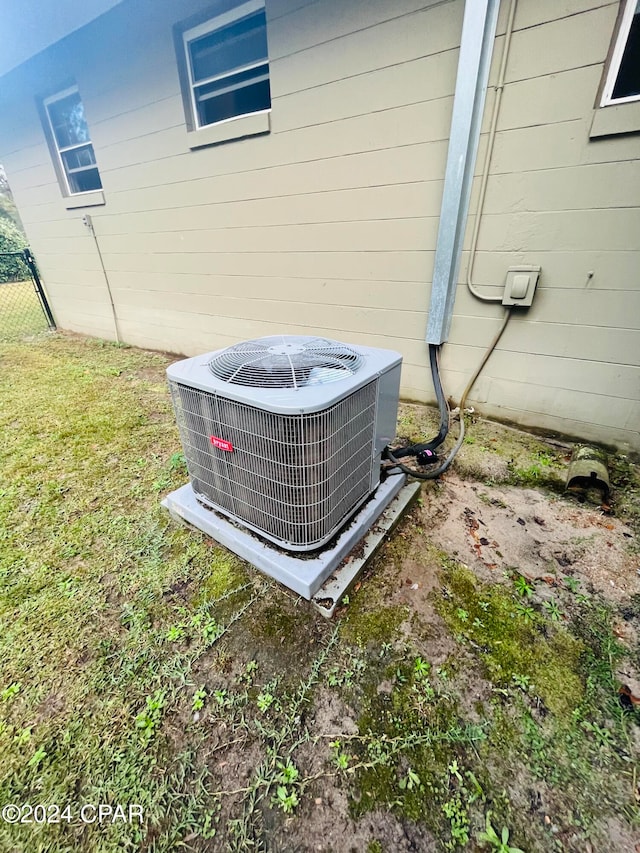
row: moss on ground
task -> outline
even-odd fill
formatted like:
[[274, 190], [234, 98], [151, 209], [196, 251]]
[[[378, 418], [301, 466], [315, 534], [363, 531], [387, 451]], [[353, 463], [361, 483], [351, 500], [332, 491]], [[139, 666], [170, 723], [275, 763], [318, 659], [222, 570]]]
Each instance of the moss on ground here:
[[267, 659], [275, 672], [280, 672], [287, 681], [298, 678], [317, 650], [315, 644], [318, 637], [315, 613], [305, 601], [299, 603], [280, 590], [277, 595], [270, 594], [270, 599], [245, 622], [246, 635], [242, 641], [246, 649], [260, 657], [267, 666]]
[[240, 586], [248, 582], [249, 578], [245, 564], [237, 557], [225, 549], [214, 546], [211, 550], [213, 559], [210, 573], [202, 578], [197, 593], [194, 598], [194, 603], [200, 605], [217, 600], [229, 590]]
[[456, 700], [448, 693], [445, 681], [432, 672], [430, 663], [419, 656], [405, 658], [386, 669], [384, 682], [389, 685], [388, 690], [379, 690], [379, 684], [369, 683], [364, 693], [362, 713], [357, 723], [362, 739], [354, 744], [353, 756], [356, 766], [358, 793], [352, 801], [352, 813], [359, 815], [380, 805], [393, 808], [398, 813], [417, 821], [424, 821], [431, 831], [442, 834], [445, 822], [436, 809], [425, 810], [425, 800], [431, 800], [435, 806], [447, 797], [450, 766], [455, 760], [457, 766], [463, 766], [465, 752], [471, 743], [480, 741], [483, 736], [482, 729], [463, 720]]
[[[640, 819], [629, 781], [629, 762], [635, 759], [630, 737], [637, 720], [623, 713], [618, 703], [615, 670], [625, 652], [614, 633], [612, 609], [595, 599], [568, 592], [561, 604], [566, 618], [560, 622], [551, 617], [558, 611], [534, 605], [508, 584], [482, 584], [467, 568], [432, 551], [441, 566], [439, 587], [433, 592], [434, 603], [459, 650], [438, 668], [409, 645], [377, 644], [356, 691], [349, 685], [348, 701], [358, 709], [358, 736], [334, 746], [333, 761], [346, 767], [345, 783], [351, 795], [351, 813], [357, 817], [381, 807], [427, 828], [437, 840], [438, 849], [463, 849], [482, 828], [489, 810], [496, 826], [510, 826], [513, 840], [529, 851], [547, 851], [561, 833], [567, 850], [582, 851], [587, 841], [597, 846], [606, 843], [604, 831], [608, 817], [623, 812], [634, 822]], [[538, 807], [553, 819], [532, 821], [521, 807], [522, 790], [543, 790]], [[470, 707], [467, 692], [479, 690], [485, 696]]]
[[399, 408], [396, 434], [399, 442], [411, 444], [427, 441], [439, 431], [439, 415], [437, 409], [433, 407], [413, 403], [401, 402]]
[[550, 628], [548, 623], [537, 614], [523, 613], [513, 594], [502, 585], [487, 585], [479, 583], [474, 574], [463, 566], [450, 562], [443, 573], [445, 594], [437, 601], [436, 608], [460, 643], [476, 650], [486, 669], [486, 676], [494, 685], [506, 687], [522, 679], [535, 686], [537, 694], [551, 711], [559, 715], [567, 713], [579, 703], [584, 693], [584, 684], [577, 671], [583, 646], [562, 627]]
[[394, 641], [398, 636], [400, 627], [408, 615], [407, 608], [399, 606], [388, 607], [383, 605], [373, 608], [366, 604], [362, 596], [355, 605], [348, 610], [343, 623], [343, 635], [347, 641], [353, 642], [361, 646]]

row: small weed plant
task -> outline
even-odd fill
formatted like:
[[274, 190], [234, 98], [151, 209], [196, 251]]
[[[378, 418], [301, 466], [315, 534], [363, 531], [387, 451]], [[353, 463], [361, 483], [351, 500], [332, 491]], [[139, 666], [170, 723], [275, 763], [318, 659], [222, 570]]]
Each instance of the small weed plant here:
[[525, 577], [521, 575], [517, 575], [514, 581], [514, 587], [517, 593], [523, 597], [527, 598], [532, 596], [534, 590], [533, 586], [529, 583]]
[[207, 697], [207, 692], [204, 686], [195, 691], [194, 696], [193, 694], [191, 709], [194, 714], [201, 711], [204, 707], [204, 704]]
[[135, 719], [135, 725], [138, 730], [143, 743], [148, 744], [153, 738], [160, 723], [165, 702], [165, 695], [162, 691], [158, 690], [151, 696], [147, 697], [144, 710], [137, 715]]
[[477, 839], [495, 853], [525, 853], [522, 849], [509, 845], [509, 830], [506, 826], [502, 828], [501, 835], [498, 835], [491, 822], [491, 812], [488, 812], [486, 816], [485, 831], [478, 834]]

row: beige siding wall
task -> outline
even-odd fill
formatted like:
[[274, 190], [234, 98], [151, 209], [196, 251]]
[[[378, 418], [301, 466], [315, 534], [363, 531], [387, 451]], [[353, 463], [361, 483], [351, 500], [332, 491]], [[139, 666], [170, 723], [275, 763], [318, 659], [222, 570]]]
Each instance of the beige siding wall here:
[[[107, 288], [93, 239], [82, 223], [82, 213], [91, 212], [125, 341], [190, 355], [252, 336], [283, 332], [313, 333], [400, 350], [404, 355], [403, 394], [419, 401], [432, 399], [424, 338], [463, 11], [462, 0], [440, 3], [423, 0], [267, 0], [273, 105], [270, 134], [189, 151], [170, 27], [202, 7], [202, 0], [146, 0], [122, 5], [3, 80], [0, 149], [61, 327], [113, 338]], [[640, 142], [637, 135], [589, 140], [594, 104], [618, 9], [618, 2], [519, 0], [473, 278], [487, 293], [498, 293], [508, 265], [536, 263], [544, 268], [533, 308], [514, 317], [470, 398], [485, 412], [528, 424], [639, 449], [640, 401]], [[37, 114], [35, 99], [67, 84], [76, 81], [84, 102], [104, 185], [105, 206], [66, 211]], [[459, 285], [451, 336], [443, 354], [444, 382], [450, 394], [458, 396], [497, 326], [502, 308], [477, 302]], [[492, 77], [495, 81], [507, 12], [501, 9]], [[459, 276], [465, 278], [477, 186]], [[488, 121], [485, 117], [479, 163], [483, 156]]]
[[[640, 414], [640, 140], [637, 133], [602, 139], [588, 138], [596, 99], [619, 5], [573, 1], [565, 4], [519, 2], [483, 216], [473, 277], [487, 294], [501, 293], [494, 284], [503, 282], [506, 267], [517, 262], [542, 265], [540, 288], [531, 310], [513, 319], [473, 394], [481, 410], [534, 426], [555, 424], [564, 432], [639, 448]], [[459, 285], [451, 338], [444, 360], [449, 369], [451, 386], [461, 388], [497, 326], [501, 307], [484, 306], [482, 311], [463, 285]], [[463, 254], [461, 280], [466, 276], [468, 252]], [[473, 222], [471, 218], [467, 236], [467, 248]]]

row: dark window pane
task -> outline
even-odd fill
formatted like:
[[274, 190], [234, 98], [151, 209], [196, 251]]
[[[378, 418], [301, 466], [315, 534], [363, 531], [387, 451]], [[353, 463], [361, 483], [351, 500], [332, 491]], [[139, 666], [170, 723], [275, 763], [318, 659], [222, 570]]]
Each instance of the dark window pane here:
[[194, 83], [224, 74], [247, 65], [267, 60], [266, 17], [263, 9], [247, 17], [192, 41], [189, 46]]
[[95, 168], [84, 171], [72, 173], [68, 176], [70, 187], [72, 193], [86, 192], [101, 189], [102, 186], [98, 170], [99, 169]]
[[199, 125], [203, 126], [224, 120], [233, 117], [258, 112], [269, 108], [271, 104], [269, 80], [267, 79], [216, 95], [212, 95], [202, 100], [198, 99], [198, 105]]
[[77, 92], [48, 105], [48, 109], [55, 137], [59, 148], [64, 148], [76, 144], [91, 141], [84, 113], [83, 105]]
[[616, 99], [640, 95], [640, 11], [636, 11], [632, 20], [630, 31], [611, 98]]
[[73, 169], [91, 166], [95, 166], [95, 158], [92, 145], [70, 151], [63, 152], [62, 157], [67, 169]]

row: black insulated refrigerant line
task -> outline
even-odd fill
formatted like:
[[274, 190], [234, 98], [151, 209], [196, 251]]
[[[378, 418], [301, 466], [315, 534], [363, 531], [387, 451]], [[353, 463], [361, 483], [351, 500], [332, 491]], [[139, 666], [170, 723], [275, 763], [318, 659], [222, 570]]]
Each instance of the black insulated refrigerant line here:
[[416, 479], [425, 480], [436, 479], [449, 468], [463, 442], [465, 432], [464, 421], [461, 412], [459, 436], [449, 455], [437, 467], [425, 472], [419, 472], [403, 464], [399, 459], [409, 456], [415, 456], [420, 464], [429, 464], [439, 461], [434, 451], [445, 440], [449, 427], [449, 411], [442, 387], [439, 370], [438, 358], [440, 346], [429, 345], [430, 361], [434, 386], [439, 405], [441, 418], [440, 429], [437, 436], [429, 442], [395, 450], [386, 447], [385, 457], [392, 462], [391, 468], [396, 468]]
[[[459, 433], [458, 438], [448, 457], [436, 468], [424, 473], [416, 471], [397, 461], [401, 454], [386, 448], [385, 457], [395, 464], [389, 467], [395, 467], [417, 479], [435, 479], [451, 465], [463, 442], [465, 433], [464, 411], [467, 397], [487, 361], [500, 339], [511, 317], [512, 307], [507, 307], [501, 324], [485, 353], [481, 361], [470, 378], [461, 396], [459, 407]], [[426, 464], [418, 452], [417, 457], [420, 464]], [[437, 383], [434, 378], [434, 386]], [[437, 378], [439, 383], [439, 372]]]
[[429, 353], [431, 373], [440, 415], [440, 421], [439, 430], [436, 436], [428, 442], [420, 443], [397, 449], [392, 452], [395, 460], [409, 456], [417, 457], [420, 464], [428, 464], [437, 461], [435, 451], [446, 439], [449, 429], [449, 409], [442, 385], [439, 369], [439, 346], [429, 344]]

